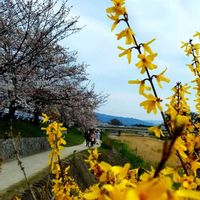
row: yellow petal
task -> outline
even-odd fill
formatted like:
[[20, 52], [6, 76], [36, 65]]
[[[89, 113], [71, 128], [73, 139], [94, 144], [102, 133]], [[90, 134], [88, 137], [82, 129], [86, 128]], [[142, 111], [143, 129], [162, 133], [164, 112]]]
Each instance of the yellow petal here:
[[194, 200], [200, 200], [200, 192], [198, 191], [190, 190], [186, 190], [180, 189], [176, 191], [176, 195], [181, 196], [179, 197], [190, 198]]

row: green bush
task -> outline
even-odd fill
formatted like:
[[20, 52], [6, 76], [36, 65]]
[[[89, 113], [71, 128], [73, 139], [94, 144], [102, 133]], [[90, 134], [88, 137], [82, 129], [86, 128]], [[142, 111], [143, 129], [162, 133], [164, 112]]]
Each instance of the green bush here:
[[74, 127], [71, 127], [67, 129], [67, 133], [66, 134], [62, 134], [64, 135], [64, 139], [65, 139], [67, 143], [66, 145], [67, 147], [81, 144], [84, 142], [84, 137], [80, 130], [78, 128]]
[[[35, 125], [31, 122], [19, 120], [13, 120], [12, 124], [13, 134], [16, 135], [20, 134], [23, 137], [45, 137], [45, 133], [44, 135], [41, 130], [41, 126], [37, 126]], [[7, 121], [3, 119], [0, 119], [0, 138], [4, 138], [8, 136], [5, 136], [5, 132], [6, 133], [10, 132], [10, 122]]]

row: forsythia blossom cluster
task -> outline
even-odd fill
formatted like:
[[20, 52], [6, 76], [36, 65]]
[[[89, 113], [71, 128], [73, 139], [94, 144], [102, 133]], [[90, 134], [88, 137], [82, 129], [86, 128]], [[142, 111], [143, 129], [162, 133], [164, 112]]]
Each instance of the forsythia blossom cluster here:
[[[194, 88], [196, 91], [196, 108], [199, 114], [200, 112], [200, 62], [199, 58], [200, 54], [199, 55], [200, 44], [198, 43], [194, 43], [192, 39], [190, 39], [189, 42], [182, 42], [183, 45], [181, 46], [184, 50], [187, 56], [191, 56], [192, 58], [192, 63], [187, 65], [192, 72], [195, 78], [192, 82], [196, 83], [196, 86]], [[200, 32], [196, 32], [193, 37], [196, 38], [200, 39]]]
[[[59, 162], [59, 158], [61, 147], [61, 143], [55, 144], [57, 141], [57, 135], [62, 139], [62, 131], [66, 129], [61, 126], [63, 125], [56, 122], [51, 122], [47, 128], [43, 128], [49, 137], [49, 141], [53, 149], [51, 150], [55, 153], [51, 153], [51, 170], [54, 175], [52, 189], [55, 199], [76, 200], [128, 200], [132, 199], [137, 200], [153, 200], [157, 199], [162, 200], [171, 200], [194, 199], [200, 199], [200, 192], [194, 190], [200, 185], [200, 179], [196, 177], [196, 171], [198, 167], [197, 163], [192, 162], [192, 168], [195, 173], [188, 176], [184, 174], [180, 167], [178, 171], [177, 169], [167, 167], [161, 170], [158, 177], [154, 177], [155, 169], [152, 167], [150, 171], [145, 170], [144, 174], [139, 174], [139, 168], [134, 169], [130, 169], [130, 164], [128, 163], [123, 166], [113, 166], [103, 161], [99, 162], [98, 160], [99, 154], [97, 149], [89, 149], [89, 158], [85, 161], [89, 164], [90, 171], [96, 176], [98, 183], [89, 187], [89, 188], [82, 192], [74, 180], [68, 175], [69, 166], [64, 169]], [[178, 188], [175, 189], [174, 184], [178, 184]]]
[[[54, 122], [49, 123], [47, 127], [46, 128], [42, 128], [42, 130], [45, 130], [47, 137], [48, 135], [48, 140], [51, 147], [52, 151], [50, 155], [50, 161], [51, 173], [55, 176], [52, 180], [52, 191], [55, 196], [55, 199], [60, 200], [64, 200], [68, 199], [73, 200], [77, 199], [80, 194], [81, 196], [81, 192], [78, 186], [73, 179], [69, 176], [69, 172], [68, 172], [70, 168], [69, 166], [65, 168], [62, 166], [60, 158], [61, 152], [60, 152], [64, 147], [62, 146], [66, 144], [66, 141], [61, 137], [63, 136], [62, 132], [68, 130], [62, 126], [64, 125], [60, 123], [58, 123], [54, 121]], [[49, 118], [46, 114], [42, 114], [43, 116], [43, 123], [48, 122]]]
[[[123, 30], [116, 34], [118, 40], [125, 38], [125, 44], [129, 46], [127, 48], [119, 46], [117, 47], [121, 52], [118, 57], [126, 56], [129, 64], [131, 63], [133, 50], [135, 49], [138, 53], [138, 57], [139, 61], [136, 63], [136, 67], [140, 70], [141, 74], [147, 73], [148, 77], [144, 79], [140, 80], [139, 79], [135, 80], [130, 80], [129, 83], [132, 84], [139, 84], [139, 93], [147, 99], [139, 105], [143, 106], [147, 113], [153, 112], [156, 114], [158, 110], [162, 111], [162, 108], [160, 104], [161, 100], [157, 95], [154, 86], [152, 89], [153, 83], [153, 78], [157, 81], [159, 86], [162, 87], [161, 82], [169, 82], [169, 79], [164, 76], [166, 69], [160, 73], [156, 75], [151, 76], [149, 72], [159, 67], [154, 63], [155, 57], [156, 59], [157, 54], [152, 51], [150, 44], [156, 40], [154, 39], [145, 43], [138, 44], [136, 40], [134, 30], [129, 26], [128, 15], [124, 6], [125, 2], [124, 0], [113, 0], [113, 6], [107, 9], [108, 16], [113, 22], [114, 20], [111, 30], [115, 29], [119, 23], [123, 22], [127, 25]], [[153, 90], [153, 93], [147, 94], [146, 91], [150, 91]]]
[[[99, 181], [99, 183], [90, 187], [83, 195], [83, 198], [89, 200], [97, 200], [95, 199], [104, 200], [155, 200], [171, 200], [194, 199], [200, 199], [200, 192], [193, 190], [200, 183], [198, 178], [198, 184], [193, 176], [186, 176], [182, 174], [176, 170], [172, 168], [166, 167], [160, 172], [158, 177], [154, 178], [154, 173], [155, 171], [152, 167], [150, 171], [146, 171], [141, 175], [138, 174], [139, 169], [130, 169], [130, 164], [126, 163], [123, 167], [119, 166], [113, 166], [103, 161], [99, 162], [93, 158], [98, 158], [98, 153], [96, 149], [89, 151], [90, 155], [87, 161], [90, 165], [90, 170], [95, 174]], [[178, 189], [175, 189], [174, 184], [180, 185]]]
[[[200, 151], [199, 146], [199, 123], [194, 124], [190, 116], [190, 109], [187, 102], [186, 94], [190, 94], [188, 90], [189, 88], [188, 84], [183, 85], [179, 83], [172, 89], [174, 94], [170, 98], [170, 104], [167, 105], [167, 111], [164, 113], [160, 103], [162, 100], [158, 97], [154, 84], [155, 86], [154, 79], [156, 81], [159, 87], [162, 87], [161, 82], [169, 82], [169, 79], [164, 76], [166, 69], [158, 74], [151, 75], [150, 72], [159, 67], [154, 62], [157, 55], [150, 46], [154, 39], [146, 43], [138, 43], [133, 29], [130, 27], [128, 14], [125, 7], [125, 0], [112, 0], [113, 7], [107, 9], [108, 17], [114, 22], [111, 30], [113, 31], [119, 23], [122, 23], [120, 27], [126, 26], [123, 30], [116, 34], [118, 40], [124, 38], [125, 38], [125, 44], [129, 45], [128, 48], [119, 46], [118, 48], [121, 52], [118, 57], [126, 56], [130, 65], [133, 51], [135, 49], [139, 60], [135, 65], [139, 69], [141, 74], [146, 73], [147, 77], [141, 80], [130, 80], [129, 84], [139, 84], [139, 93], [147, 99], [139, 104], [149, 113], [153, 112], [156, 114], [158, 110], [161, 112], [166, 130], [165, 135], [161, 129], [162, 125], [149, 128], [149, 131], [154, 133], [158, 137], [168, 135], [170, 139], [165, 142], [162, 158], [153, 176], [154, 179], [159, 177], [166, 162], [174, 150], [180, 161], [180, 166], [172, 170], [170, 174], [177, 178], [172, 180], [173, 183], [178, 183], [178, 189], [186, 189], [199, 190], [200, 185], [198, 172], [200, 168], [199, 155]], [[194, 81], [197, 85], [195, 88], [197, 90], [196, 99], [197, 104], [196, 108], [200, 110], [199, 96], [200, 94], [200, 71], [199, 52], [200, 44], [192, 44], [192, 39], [187, 43], [183, 43], [183, 47], [187, 55], [193, 55], [193, 60], [192, 64], [188, 65], [196, 77]], [[155, 193], [154, 199], [162, 199], [158, 194], [158, 191], [154, 191]], [[198, 31], [194, 36], [200, 38], [200, 34]], [[164, 198], [165, 199], [176, 199], [169, 196]], [[140, 199], [152, 199], [150, 198], [137, 198]], [[123, 10], [123, 12], [118, 12], [118, 10]], [[152, 91], [152, 93], [147, 93], [147, 91]], [[196, 197], [189, 197], [198, 199], [197, 195]]]

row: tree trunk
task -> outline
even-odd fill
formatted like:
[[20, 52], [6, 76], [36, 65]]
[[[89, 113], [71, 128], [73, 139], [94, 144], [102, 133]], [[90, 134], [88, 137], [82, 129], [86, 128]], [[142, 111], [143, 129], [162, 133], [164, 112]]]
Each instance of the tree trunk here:
[[14, 119], [14, 115], [16, 110], [15, 103], [13, 102], [12, 101], [9, 107], [9, 112], [7, 116], [8, 121], [12, 119]]
[[39, 116], [40, 116], [40, 112], [37, 110], [35, 110], [34, 113], [34, 123], [35, 125], [39, 125], [40, 121]]

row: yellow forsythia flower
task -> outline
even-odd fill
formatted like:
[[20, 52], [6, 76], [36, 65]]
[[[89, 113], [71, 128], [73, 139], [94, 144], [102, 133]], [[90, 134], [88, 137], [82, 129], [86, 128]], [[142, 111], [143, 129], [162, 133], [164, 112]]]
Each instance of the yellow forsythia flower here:
[[124, 29], [124, 30], [117, 34], [116, 33], [117, 39], [118, 40], [119, 40], [124, 37], [126, 39], [126, 43], [127, 45], [131, 44], [135, 44], [133, 37], [134, 33], [130, 28], [128, 28]]
[[200, 169], [200, 164], [199, 160], [194, 160], [196, 161], [192, 161], [190, 164], [194, 174], [196, 177], [197, 171], [197, 169]]
[[152, 63], [154, 59], [157, 55], [157, 53], [154, 54], [147, 55], [143, 54], [139, 54], [138, 57], [140, 60], [137, 64], [136, 62], [136, 66], [139, 68], [141, 68], [141, 71], [140, 71], [142, 75], [146, 70], [146, 68], [150, 70], [156, 69], [157, 67], [158, 66]]
[[182, 186], [186, 189], [192, 190], [190, 189], [196, 189], [197, 187], [197, 185], [195, 181], [195, 177], [193, 176], [186, 176], [186, 174], [183, 178]]
[[183, 197], [184, 199], [187, 198], [187, 199], [200, 200], [200, 192], [199, 191], [189, 190], [180, 189], [176, 191], [175, 194], [179, 197]]
[[197, 31], [193, 36], [194, 37], [199, 37], [200, 40], [200, 32]]
[[112, 25], [111, 30], [112, 31], [116, 28], [118, 23], [119, 23], [119, 17], [115, 15], [107, 15], [110, 19], [114, 21]]
[[153, 111], [155, 115], [157, 112], [157, 107], [161, 112], [162, 110], [162, 106], [161, 108], [160, 102], [161, 100], [157, 98], [153, 95], [151, 94], [147, 94], [149, 95], [143, 95], [148, 99], [146, 100], [141, 103], [140, 102], [140, 106], [143, 106], [146, 111], [147, 109], [147, 113], [149, 113]]
[[163, 137], [164, 135], [162, 131], [161, 126], [156, 126], [148, 128], [149, 131], [154, 133], [156, 137], [160, 138], [161, 134]]
[[141, 80], [129, 80], [128, 83], [131, 84], [140, 84], [139, 89], [139, 94], [142, 94], [143, 95], [145, 90], [146, 90], [150, 91], [151, 89], [152, 88], [146, 85], [144, 80], [140, 81]]
[[155, 178], [146, 182], [141, 182], [137, 187], [135, 190], [136, 190], [137, 198], [132, 198], [136, 196], [135, 195], [133, 196], [129, 195], [129, 199], [144, 200], [167, 200], [166, 196], [169, 191], [169, 189], [172, 185], [172, 182], [170, 178], [168, 177], [161, 177], [159, 178]]
[[104, 199], [103, 196], [104, 198], [104, 194], [102, 194], [100, 188], [99, 189], [99, 184], [96, 184], [91, 186], [90, 187], [88, 190], [87, 189], [83, 195], [83, 198], [87, 200]]
[[154, 39], [156, 38], [153, 39], [150, 41], [146, 43], [142, 43], [143, 49], [144, 47], [144, 52], [148, 52], [150, 54], [154, 54], [152, 50], [149, 45], [156, 40]]
[[118, 17], [125, 14], [126, 12], [126, 8], [123, 6], [125, 2], [125, 0], [114, 0], [112, 1], [114, 5], [115, 6], [106, 9], [106, 12], [109, 14], [113, 14], [117, 17]]
[[188, 157], [186, 153], [185, 153], [187, 150], [187, 148], [184, 141], [180, 138], [182, 137], [178, 137], [175, 142], [174, 147], [174, 149], [178, 151], [182, 158], [185, 159]]
[[49, 118], [46, 114], [42, 113], [43, 119], [42, 123], [48, 122], [49, 120]]
[[157, 75], [155, 75], [155, 77], [157, 81], [160, 88], [162, 88], [161, 81], [163, 81], [168, 83], [171, 81], [163, 75], [166, 71], [167, 69], [167, 68], [159, 74]]
[[121, 57], [125, 55], [127, 56], [128, 63], [130, 64], [131, 62], [131, 58], [132, 54], [131, 56], [132, 52], [132, 48], [125, 49], [119, 46], [118, 45], [118, 49], [122, 50], [123, 52], [119, 54], [119, 57]]
[[175, 129], [182, 130], [190, 123], [190, 118], [187, 116], [177, 115], [175, 119]]
[[11, 200], [20, 200], [22, 199], [17, 196], [13, 196]]

